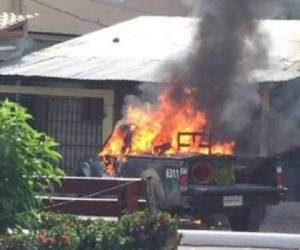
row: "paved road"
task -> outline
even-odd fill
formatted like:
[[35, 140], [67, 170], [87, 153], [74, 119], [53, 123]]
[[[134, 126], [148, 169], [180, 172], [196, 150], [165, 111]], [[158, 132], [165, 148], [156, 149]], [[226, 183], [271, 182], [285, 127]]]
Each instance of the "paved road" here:
[[300, 234], [300, 202], [292, 202], [288, 201], [290, 202], [283, 202], [276, 206], [268, 206], [265, 220], [262, 225], [261, 230], [263, 232], [272, 232], [285, 233]]
[[281, 249], [277, 249], [271, 248], [273, 249], [261, 248], [235, 248], [219, 247], [179, 247], [178, 250], [279, 250]]

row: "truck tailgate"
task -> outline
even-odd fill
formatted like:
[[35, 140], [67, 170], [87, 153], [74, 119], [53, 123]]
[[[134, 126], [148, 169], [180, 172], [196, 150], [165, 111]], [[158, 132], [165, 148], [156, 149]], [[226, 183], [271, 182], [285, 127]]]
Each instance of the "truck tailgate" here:
[[285, 194], [286, 190], [274, 187], [252, 184], [235, 184], [233, 185], [228, 185], [224, 186], [216, 185], [193, 185], [189, 186], [189, 190], [183, 195], [183, 199], [185, 200], [189, 207], [196, 208], [211, 210], [219, 210], [235, 208], [242, 207], [252, 207], [268, 205], [275, 205], [279, 203], [283, 198]]

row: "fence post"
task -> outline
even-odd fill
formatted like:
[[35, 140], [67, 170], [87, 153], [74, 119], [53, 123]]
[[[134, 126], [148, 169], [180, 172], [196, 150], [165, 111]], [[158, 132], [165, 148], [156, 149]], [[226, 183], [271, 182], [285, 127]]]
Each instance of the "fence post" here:
[[139, 189], [138, 191], [139, 186], [139, 182], [132, 182], [131, 184], [130, 182], [126, 188], [126, 196], [125, 194], [126, 200], [126, 206], [128, 213], [132, 213], [138, 210], [139, 208], [138, 203], [138, 199]]
[[155, 197], [153, 184], [152, 177], [147, 177], [145, 180], [145, 184], [146, 186], [145, 191], [147, 207], [151, 212], [156, 213], [157, 213], [157, 206]]

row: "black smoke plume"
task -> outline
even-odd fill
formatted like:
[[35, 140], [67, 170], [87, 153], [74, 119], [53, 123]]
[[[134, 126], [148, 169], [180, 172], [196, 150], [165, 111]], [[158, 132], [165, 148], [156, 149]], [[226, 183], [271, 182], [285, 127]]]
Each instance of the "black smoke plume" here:
[[261, 30], [258, 19], [268, 15], [279, 6], [276, 1], [268, 0], [257, 1], [253, 0], [200, 0], [190, 2], [193, 9], [193, 14], [199, 18], [196, 34], [193, 44], [193, 51], [189, 53], [184, 62], [178, 64], [173, 71], [177, 75], [181, 77], [183, 82], [185, 82], [196, 85], [198, 90], [197, 94], [200, 109], [204, 109], [208, 113], [211, 123], [211, 127], [218, 137], [232, 137], [242, 132], [249, 124], [251, 118], [259, 106], [260, 99], [256, 84], [251, 81], [251, 73], [253, 70], [262, 69], [267, 66], [268, 60], [268, 35]]

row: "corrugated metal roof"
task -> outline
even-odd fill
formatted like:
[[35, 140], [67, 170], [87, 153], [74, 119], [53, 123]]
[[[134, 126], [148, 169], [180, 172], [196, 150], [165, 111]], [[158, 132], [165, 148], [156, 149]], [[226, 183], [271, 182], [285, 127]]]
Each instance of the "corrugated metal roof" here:
[[[13, 75], [28, 76], [51, 77], [69, 79], [97, 80], [161, 81], [167, 77], [162, 65], [183, 59], [186, 54], [194, 49], [191, 46], [195, 26], [198, 21], [192, 18], [172, 17], [141, 17], [79, 37], [31, 54], [9, 63], [1, 64], [0, 75]], [[252, 73], [251, 77], [258, 81], [280, 81], [300, 77], [300, 33], [300, 21], [275, 21], [262, 21], [261, 26], [269, 33], [270, 49], [270, 67], [262, 71], [257, 71]]]
[[32, 18], [36, 15], [18, 15], [14, 13], [10, 12], [11, 13], [5, 12], [4, 12], [0, 14], [0, 30], [3, 30], [8, 28], [24, 21]]

